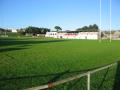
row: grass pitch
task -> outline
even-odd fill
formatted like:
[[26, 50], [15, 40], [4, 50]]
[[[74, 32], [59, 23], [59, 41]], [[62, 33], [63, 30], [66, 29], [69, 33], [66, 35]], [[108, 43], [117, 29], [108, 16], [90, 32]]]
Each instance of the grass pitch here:
[[[104, 40], [100, 43], [96, 40], [71, 40], [43, 38], [27, 38], [21, 37], [17, 38], [13, 37], [15, 38], [0, 38], [0, 89], [3, 90], [17, 90], [40, 85], [59, 80], [85, 71], [112, 63], [118, 61], [120, 58], [120, 41], [112, 41], [112, 43], [106, 40]], [[115, 86], [114, 85], [116, 77], [116, 71], [118, 67], [114, 67], [109, 69], [109, 71], [105, 70], [102, 71], [91, 76], [92, 82], [91, 86], [92, 90], [112, 90], [116, 87], [117, 88], [119, 87]], [[61, 85], [57, 87], [50, 89], [59, 90], [76, 90], [74, 89], [81, 90], [85, 90], [86, 86], [86, 79], [84, 76], [84, 78], [67, 83], [65, 85]]]

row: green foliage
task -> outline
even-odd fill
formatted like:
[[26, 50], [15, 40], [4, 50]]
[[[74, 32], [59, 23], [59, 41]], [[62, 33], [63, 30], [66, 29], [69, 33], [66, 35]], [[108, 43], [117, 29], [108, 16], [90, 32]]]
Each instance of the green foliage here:
[[25, 29], [21, 28], [22, 29], [17, 29], [17, 33], [22, 34], [20, 35], [25, 35]]
[[0, 27], [0, 31], [3, 32], [6, 30], [2, 28], [1, 29]]
[[11, 30], [9, 29], [0, 28], [0, 34], [7, 33], [7, 32], [11, 32]]
[[18, 30], [17, 29], [18, 33], [25, 35], [26, 33], [29, 34], [34, 34], [32, 35], [41, 34], [45, 34], [45, 33], [50, 31], [50, 29], [46, 28], [42, 28], [30, 26], [26, 28], [22, 28]]
[[[90, 41], [82, 40], [66, 40], [60, 39], [42, 38], [27, 38], [21, 37], [19, 38], [0, 38], [0, 90], [19, 90], [30, 87], [37, 86], [45, 84], [49, 82], [60, 80], [67, 77], [75, 75], [84, 71], [99, 67], [108, 64], [112, 63], [118, 60], [119, 60], [120, 54], [120, 42], [118, 41], [112, 41], [112, 43], [109, 43], [109, 41], [105, 40], [100, 43], [98, 41], [94, 40], [88, 40]], [[84, 79], [80, 79], [70, 82], [66, 83], [63, 85], [58, 86], [54, 88], [50, 88], [53, 90], [73, 90], [77, 89], [78, 90], [82, 90], [86, 88], [86, 77], [82, 78]], [[106, 71], [102, 71], [104, 72], [95, 73], [98, 74], [93, 77], [93, 75], [91, 76], [92, 81], [91, 85], [92, 90], [98, 90], [98, 88], [103, 80]], [[102, 86], [101, 85], [102, 89], [100, 90], [110, 90], [111, 87], [112, 89], [113, 80], [115, 77], [114, 73], [116, 69], [113, 69], [109, 70], [110, 74], [107, 74], [107, 76]]]
[[59, 26], [57, 26], [53, 27], [57, 30], [57, 32], [62, 30], [63, 29]]
[[92, 24], [94, 25], [85, 26], [81, 28], [76, 29], [76, 31], [83, 32], [98, 32], [99, 30], [98, 26], [96, 24]]

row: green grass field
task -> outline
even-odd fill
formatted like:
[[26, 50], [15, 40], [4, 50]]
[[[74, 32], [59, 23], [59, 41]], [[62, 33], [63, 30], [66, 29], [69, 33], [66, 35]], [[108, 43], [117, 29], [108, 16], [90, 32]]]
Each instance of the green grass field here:
[[[104, 40], [100, 43], [96, 40], [71, 40], [44, 38], [27, 38], [21, 37], [17, 38], [13, 37], [15, 38], [0, 38], [0, 90], [20, 90], [22, 89], [40, 85], [55, 81], [80, 73], [84, 72], [84, 71], [99, 67], [118, 61], [120, 58], [120, 41], [112, 41], [112, 43], [111, 44], [108, 40]], [[116, 81], [115, 81], [118, 75], [118, 67], [114, 66], [116, 67], [109, 68], [109, 70], [104, 70], [93, 75], [91, 77], [92, 82], [91, 83], [91, 90], [118, 90], [116, 89], [120, 87], [114, 85]], [[64, 84], [50, 89], [55, 90], [86, 90], [86, 77], [82, 77], [84, 78], [67, 83]], [[119, 85], [120, 83], [117, 81], [117, 82]]]

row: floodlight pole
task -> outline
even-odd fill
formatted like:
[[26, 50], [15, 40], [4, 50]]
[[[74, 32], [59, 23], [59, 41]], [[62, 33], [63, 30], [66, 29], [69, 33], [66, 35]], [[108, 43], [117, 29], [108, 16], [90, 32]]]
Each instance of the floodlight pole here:
[[110, 27], [109, 25], [110, 33], [110, 43], [112, 38], [111, 33], [111, 0], [110, 1], [110, 19], [109, 17], [110, 21]]
[[99, 42], [101, 42], [101, 0], [100, 1], [100, 18], [99, 25], [100, 23], [99, 35]]

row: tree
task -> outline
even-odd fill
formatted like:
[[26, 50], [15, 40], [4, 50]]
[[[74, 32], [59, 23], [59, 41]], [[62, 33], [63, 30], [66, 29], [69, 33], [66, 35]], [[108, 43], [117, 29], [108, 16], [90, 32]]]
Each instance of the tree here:
[[76, 31], [83, 32], [98, 32], [99, 30], [98, 26], [96, 24], [92, 24], [94, 25], [85, 26], [81, 28], [76, 29]]
[[81, 30], [88, 31], [89, 27], [85, 26], [82, 28], [83, 29]]
[[47, 34], [45, 33], [50, 31], [50, 29], [46, 28], [42, 28], [30, 26], [26, 28], [22, 28], [17, 30], [19, 32], [17, 33], [23, 34], [27, 34], [25, 33], [34, 35], [39, 34]]
[[99, 29], [97, 25], [95, 24], [93, 24], [93, 31], [98, 31]]
[[50, 31], [50, 29], [46, 28], [42, 28], [30, 26], [26, 28], [25, 31], [27, 33], [36, 35], [34, 34], [45, 34], [45, 33]]
[[9, 29], [0, 28], [0, 34], [5, 34], [9, 32], [13, 32], [11, 31], [13, 30]]
[[26, 28], [25, 27], [25, 32], [31, 34], [34, 32], [36, 31], [33, 31], [34, 29], [34, 27], [30, 26]]
[[21, 28], [22, 29], [17, 29], [17, 33], [24, 35], [25, 35], [25, 29]]
[[53, 27], [57, 30], [57, 32], [62, 30], [63, 29], [59, 26], [57, 26]]

